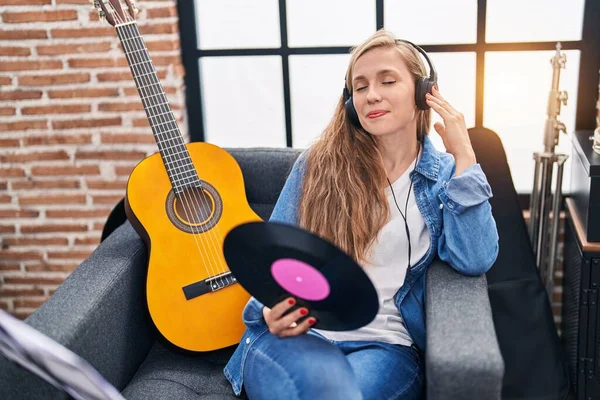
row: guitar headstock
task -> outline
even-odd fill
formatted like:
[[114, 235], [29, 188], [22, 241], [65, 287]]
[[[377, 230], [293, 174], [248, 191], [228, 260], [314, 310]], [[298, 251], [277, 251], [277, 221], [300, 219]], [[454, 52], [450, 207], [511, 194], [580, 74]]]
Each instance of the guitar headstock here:
[[100, 19], [105, 19], [110, 25], [115, 26], [128, 22], [134, 21], [139, 10], [137, 8], [134, 0], [124, 0], [125, 5], [121, 6], [121, 0], [89, 0], [94, 6], [98, 12]]

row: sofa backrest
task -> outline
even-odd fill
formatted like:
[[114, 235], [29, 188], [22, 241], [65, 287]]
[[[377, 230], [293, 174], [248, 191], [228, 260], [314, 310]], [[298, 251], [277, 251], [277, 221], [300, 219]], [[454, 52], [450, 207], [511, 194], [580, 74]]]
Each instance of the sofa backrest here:
[[293, 164], [302, 151], [301, 149], [281, 148], [225, 148], [236, 160], [242, 171], [246, 191], [247, 199], [251, 207], [263, 220], [267, 221], [272, 213], [273, 209]]

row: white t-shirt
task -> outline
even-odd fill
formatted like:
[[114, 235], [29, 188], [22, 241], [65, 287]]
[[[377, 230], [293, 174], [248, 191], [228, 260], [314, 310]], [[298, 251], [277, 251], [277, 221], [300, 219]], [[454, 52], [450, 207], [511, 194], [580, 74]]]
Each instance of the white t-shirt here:
[[[342, 341], [378, 341], [409, 346], [413, 343], [396, 306], [393, 297], [404, 282], [407, 271], [408, 245], [404, 221], [394, 201], [391, 190], [387, 186], [386, 193], [390, 209], [390, 218], [378, 234], [378, 238], [373, 244], [370, 258], [364, 269], [376, 288], [379, 299], [379, 310], [377, 315], [371, 323], [356, 330], [350, 331], [335, 331], [315, 330], [331, 340]], [[415, 265], [426, 253], [430, 244], [429, 233], [415, 200], [414, 187], [411, 191], [406, 214], [405, 214], [410, 232], [411, 248], [411, 266]], [[413, 170], [414, 162], [392, 185], [399, 206], [403, 214], [410, 183], [409, 173]]]

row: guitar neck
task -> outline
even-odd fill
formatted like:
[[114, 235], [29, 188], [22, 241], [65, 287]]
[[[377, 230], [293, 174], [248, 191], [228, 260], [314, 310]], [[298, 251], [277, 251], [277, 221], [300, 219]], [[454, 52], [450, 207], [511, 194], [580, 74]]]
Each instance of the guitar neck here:
[[143, 105], [162, 158], [174, 190], [179, 193], [186, 187], [196, 185], [199, 180], [178, 125], [140, 32], [136, 22], [129, 22], [116, 26], [117, 33], [121, 42]]

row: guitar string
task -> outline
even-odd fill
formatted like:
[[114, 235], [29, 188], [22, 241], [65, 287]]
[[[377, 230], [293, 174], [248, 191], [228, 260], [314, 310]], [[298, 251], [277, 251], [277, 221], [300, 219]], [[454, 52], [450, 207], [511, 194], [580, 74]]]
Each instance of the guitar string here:
[[[150, 116], [151, 120], [154, 119], [161, 123], [161, 128], [155, 127], [157, 130], [159, 135], [162, 134], [167, 138], [167, 132], [175, 130], [179, 132], [177, 125], [176, 120], [172, 112], [169, 108], [165, 93], [162, 91], [158, 93], [153, 92], [154, 86], [160, 85], [160, 80], [156, 77], [157, 82], [152, 83], [149, 77], [148, 80], [149, 82], [147, 91], [154, 94], [150, 97], [162, 96], [164, 101], [157, 100], [157, 104], [160, 103], [164, 103], [158, 106], [159, 110], [165, 104], [166, 111], [170, 113], [173, 121], [167, 121], [161, 122], [159, 117], [154, 116]], [[212, 272], [208, 272], [207, 266], [205, 264], [205, 268], [209, 276], [215, 276], [220, 272], [218, 267], [219, 261], [222, 263], [218, 256], [218, 253], [215, 252], [214, 254], [209, 250], [208, 246], [199, 246], [196, 237], [197, 235], [201, 242], [205, 241], [204, 235], [202, 235], [199, 228], [194, 226], [193, 222], [190, 227], [193, 233], [195, 241], [196, 241], [197, 247], [202, 247], [202, 249], [211, 261], [208, 266], [209, 266]], [[201, 207], [199, 206], [202, 204], [206, 204], [199, 200], [195, 191], [191, 191], [190, 195], [187, 194], [189, 193], [184, 187], [181, 195], [182, 199], [182, 203], [184, 206], [184, 210], [186, 213], [186, 218], [191, 222], [190, 214], [194, 215], [193, 214], [193, 210], [199, 211]], [[130, 34], [129, 40], [123, 42], [124, 46], [128, 44], [127, 42], [132, 41], [136, 44], [141, 44], [140, 49], [147, 50], [147, 49], [138, 31], [137, 34], [134, 28], [138, 26], [132, 24], [127, 26], [122, 30]], [[138, 61], [142, 61], [138, 65], [152, 64], [148, 71], [141, 67], [139, 69], [146, 74], [156, 74], [155, 68], [153, 71], [154, 66], [148, 55], [148, 60], [143, 59], [142, 55], [139, 55], [139, 60], [136, 59], [135, 52], [128, 53], [134, 62], [133, 64], [138, 64]], [[168, 146], [164, 151], [165, 153], [170, 152], [170, 148], [176, 148], [183, 145], [184, 151], [188, 155], [188, 160], [192, 161], [187, 150], [185, 144], [175, 144], [175, 146]], [[209, 243], [213, 245], [213, 250], [217, 250], [215, 248], [214, 232], [209, 231], [207, 237]], [[225, 286], [223, 276], [213, 281], [213, 283], [216, 283], [218, 288], [221, 288]], [[162, 140], [169, 144], [173, 141], [177, 142], [177, 138], [170, 135], [171, 137], [165, 141], [164, 139]], [[181, 166], [177, 160], [172, 163], [175, 164], [177, 169], [184, 168], [185, 166]], [[167, 157], [173, 157], [177, 158], [175, 155], [180, 153], [174, 153], [171, 155], [167, 155]], [[185, 176], [187, 171], [182, 173], [183, 179], [190, 178]], [[193, 202], [189, 199], [191, 198], [195, 203], [195, 207], [189, 205]], [[163, 125], [168, 125], [172, 124], [175, 126], [173, 127]], [[135, 48], [135, 46], [126, 46], [130, 48]], [[179, 172], [175, 174], [176, 176], [182, 172], [178, 171]], [[207, 261], [202, 256], [203, 262]], [[133, 66], [131, 67], [135, 69], [137, 67]], [[139, 78], [143, 82], [143, 78]], [[133, 22], [131, 18], [128, 19]], [[152, 102], [149, 100], [147, 101], [150, 103]], [[215, 274], [215, 267], [217, 272]], [[198, 220], [202, 220], [199, 217]], [[194, 228], [196, 228], [195, 233]], [[181, 138], [181, 135], [178, 137]], [[199, 188], [202, 190], [202, 187]], [[205, 213], [208, 215], [208, 212]], [[143, 94], [143, 88], [142, 91]]]
[[[205, 269], [209, 277], [211, 276], [211, 272], [209, 272], [207, 264], [209, 264], [210, 268], [212, 272], [213, 276], [215, 276], [214, 269], [212, 262], [206, 264], [206, 260], [202, 254], [201, 247], [209, 257], [207, 258], [211, 258], [211, 254], [205, 246], [200, 246], [197, 239], [200, 239], [200, 241], [204, 241], [204, 237], [199, 234], [199, 228], [196, 228], [196, 232], [193, 231], [195, 227], [193, 223], [190, 227], [192, 231], [197, 248], [204, 264]], [[183, 200], [182, 202], [183, 208], [186, 214], [186, 218], [191, 222], [190, 214], [192, 214], [191, 209], [193, 208], [190, 206], [191, 202], [187, 194], [187, 190], [183, 189], [181, 196]], [[167, 105], [167, 110], [171, 115], [173, 121], [166, 121], [162, 122], [158, 117], [147, 115], [153, 123], [152, 119], [156, 119], [158, 121], [163, 125], [170, 125], [172, 122], [175, 126], [174, 128], [170, 127], [167, 129], [173, 129], [178, 130], [176, 120], [171, 109], [170, 111]], [[117, 25], [124, 23], [117, 12], [113, 10], [112, 16], [113, 14], [116, 24]], [[128, 46], [128, 41], [132, 39], [130, 37], [129, 40], [121, 40], [125, 50], [126, 49], [132, 50], [132, 46]], [[163, 134], [167, 137], [166, 132], [161, 127], [160, 129], [156, 126], [153, 128], [157, 129], [158, 137], [160, 139], [160, 135]], [[166, 96], [163, 91], [162, 93], [154, 93], [154, 91], [150, 89], [147, 90], [151, 93], [153, 93], [153, 97], [162, 94], [166, 101]], [[157, 83], [152, 83], [150, 78], [148, 78], [149, 89], [150, 88], [160, 82], [156, 75]], [[175, 155], [169, 155], [170, 151], [168, 145], [164, 150], [165, 153], [167, 153], [167, 157], [175, 157]], [[130, 56], [132, 60], [137, 61], [135, 58], [135, 53], [131, 51], [126, 55]], [[224, 283], [222, 277], [220, 280], [220, 284], [219, 288], [224, 287]], [[152, 71], [152, 68], [150, 68], [150, 71], [144, 71], [144, 73], [152, 73], [156, 74], [156, 70]], [[132, 65], [137, 63], [135, 62], [131, 64], [131, 69], [136, 69], [134, 65]], [[127, 13], [128, 19], [132, 22], [134, 21]], [[121, 32], [127, 32], [127, 25], [125, 29], [121, 29]], [[177, 169], [182, 168], [175, 161], [175, 165], [177, 165]], [[173, 140], [175, 138], [171, 138], [166, 141], [167, 143]], [[143, 83], [143, 76], [138, 79]], [[158, 144], [161, 144], [161, 140], [165, 139], [158, 140]], [[187, 153], [187, 149], [184, 143], [184, 147]], [[146, 48], [145, 46], [142, 46], [142, 49]], [[140, 89], [142, 92], [143, 95], [143, 89]], [[133, 40], [137, 40], [134, 37]], [[151, 60], [147, 60], [151, 63]], [[153, 63], [151, 67], [154, 67]], [[147, 114], [150, 114], [149, 110]], [[141, 84], [137, 87], [142, 86]], [[143, 40], [141, 44], [143, 45]], [[189, 152], [187, 156], [189, 157]], [[119, 26], [115, 27], [119, 28]], [[161, 106], [157, 106], [160, 108]], [[191, 158], [187, 158], [190, 159], [191, 161]], [[133, 71], [136, 72], [138, 71]]]

